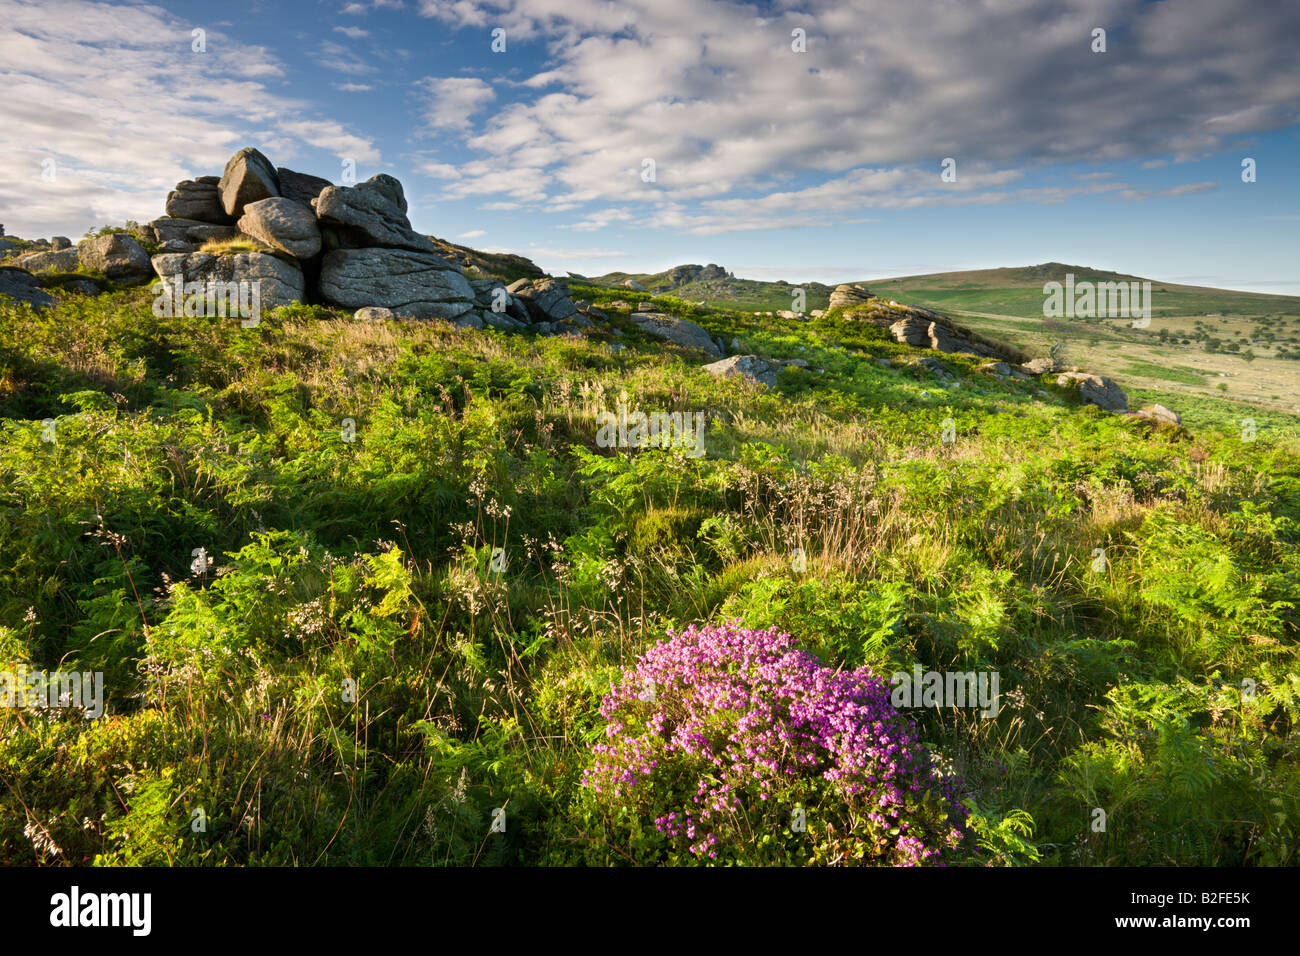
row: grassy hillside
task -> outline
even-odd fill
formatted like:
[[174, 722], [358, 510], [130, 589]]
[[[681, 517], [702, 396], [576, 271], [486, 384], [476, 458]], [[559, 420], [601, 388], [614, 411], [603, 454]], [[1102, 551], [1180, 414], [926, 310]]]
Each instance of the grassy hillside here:
[[[1044, 355], [1057, 345], [1066, 361], [1113, 378], [1130, 390], [1165, 393], [1170, 400], [1188, 406], [1225, 397], [1259, 407], [1300, 414], [1300, 297], [1261, 294], [1152, 281], [1152, 321], [1148, 328], [1134, 329], [1130, 318], [1043, 318], [1045, 282], [1064, 282], [1068, 272], [1078, 281], [1142, 282], [1141, 277], [1060, 263], [1033, 266], [862, 280], [876, 295], [944, 312], [978, 333], [1014, 345], [1029, 354]], [[629, 277], [687, 300], [746, 311], [774, 311], [791, 308], [792, 284], [739, 279], [673, 285], [671, 269], [655, 274], [612, 273], [589, 281], [613, 288]], [[814, 283], [805, 285], [807, 311], [826, 308], [831, 288]]]
[[1300, 413], [1300, 298], [1152, 282], [1152, 310], [1150, 327], [1137, 329], [1129, 318], [1043, 318], [1043, 284], [1049, 281], [1064, 282], [1066, 273], [1074, 273], [1076, 281], [1143, 281], [1137, 277], [1054, 263], [1034, 267], [961, 272], [870, 281], [869, 286], [877, 294], [943, 311], [986, 335], [1011, 341], [1030, 351], [1044, 355], [1054, 343], [1063, 346], [1067, 361], [1112, 377], [1131, 390], [1163, 391], [1184, 407], [1226, 396], [1261, 407]]
[[[655, 300], [758, 355], [807, 360], [769, 391], [702, 373], [700, 357], [647, 339], [619, 314], [584, 337], [531, 338], [414, 322], [365, 323], [319, 308], [280, 309], [251, 330], [222, 319], [155, 319], [146, 292], [122, 291], [95, 299], [70, 297], [50, 316], [0, 302], [0, 655], [8, 666], [104, 672], [109, 713], [95, 722], [68, 711], [0, 709], [0, 864], [518, 864], [865, 863], [897, 861], [911, 836], [804, 767], [777, 771], [770, 802], [743, 780], [710, 825], [711, 856], [693, 851], [669, 817], [688, 810], [695, 764], [663, 750], [638, 796], [588, 786], [605, 759], [598, 749], [679, 691], [667, 684], [613, 727], [599, 709], [612, 684], [671, 629], [704, 622], [779, 629], [832, 669], [996, 672], [1003, 697], [996, 717], [957, 707], [907, 710], [935, 772], [971, 815], [924, 791], [907, 797], [907, 819], [961, 831], [942, 857], [952, 863], [1294, 865], [1300, 840], [1300, 671], [1296, 601], [1300, 578], [1300, 420], [1253, 408], [1258, 433], [1242, 434], [1243, 406], [1225, 399], [1181, 407], [1191, 428], [1155, 427], [1079, 405], [1047, 380], [1016, 382], [980, 375], [971, 361], [944, 356], [951, 382], [909, 363], [916, 354], [863, 322], [785, 322]], [[623, 401], [632, 409], [705, 413], [705, 454], [598, 446], [597, 416]], [[574, 295], [606, 302], [627, 294], [579, 285]], [[794, 829], [790, 808], [807, 809], [807, 829]]]

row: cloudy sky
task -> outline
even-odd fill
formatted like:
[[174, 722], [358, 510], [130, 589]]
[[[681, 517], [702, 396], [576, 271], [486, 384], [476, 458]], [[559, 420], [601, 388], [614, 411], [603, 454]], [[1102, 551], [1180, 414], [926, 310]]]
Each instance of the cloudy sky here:
[[[339, 182], [350, 159], [360, 179], [385, 171], [404, 181], [416, 228], [454, 241], [529, 255], [552, 272], [654, 271], [683, 262], [717, 262], [746, 277], [827, 282], [1057, 260], [1193, 283], [1300, 295], [1300, 2], [1296, 0], [867, 0], [744, 2], [716, 0], [292, 0], [142, 3], [76, 0], [0, 0], [0, 220], [10, 235], [79, 237], [91, 225], [156, 218], [176, 180], [219, 172], [234, 149], [255, 144], [275, 162]], [[1245, 159], [1254, 160], [1256, 182], [1241, 181]]]

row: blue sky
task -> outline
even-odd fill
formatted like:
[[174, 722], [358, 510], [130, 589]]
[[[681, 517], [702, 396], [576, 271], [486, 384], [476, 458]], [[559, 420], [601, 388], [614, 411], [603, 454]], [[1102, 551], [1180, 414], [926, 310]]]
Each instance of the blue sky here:
[[[176, 180], [218, 172], [235, 148], [256, 144], [276, 163], [341, 181], [343, 159], [354, 159], [359, 179], [385, 171], [404, 181], [417, 229], [466, 244], [528, 255], [552, 272], [654, 271], [685, 262], [716, 262], [746, 277], [829, 282], [1059, 260], [1188, 283], [1300, 295], [1300, 72], [1294, 65], [1300, 6], [1295, 0], [1226, 3], [1221, 0], [1058, 0], [948, 0], [726, 3], [697, 0], [387, 0], [210, 4], [0, 0], [0, 159], [11, 173], [0, 181], [0, 218], [11, 235], [79, 235], [93, 224], [155, 218]], [[1241, 182], [1244, 157], [1256, 161], [1257, 182]], [[956, 182], [939, 177], [944, 158], [956, 160]], [[1093, 51], [1096, 28], [1106, 29], [1106, 52]], [[806, 36], [806, 53], [792, 50], [794, 29]], [[505, 52], [491, 50], [496, 29], [505, 30]], [[655, 182], [642, 181], [645, 159], [655, 162]], [[193, 51], [194, 29], [204, 29], [205, 50]]]

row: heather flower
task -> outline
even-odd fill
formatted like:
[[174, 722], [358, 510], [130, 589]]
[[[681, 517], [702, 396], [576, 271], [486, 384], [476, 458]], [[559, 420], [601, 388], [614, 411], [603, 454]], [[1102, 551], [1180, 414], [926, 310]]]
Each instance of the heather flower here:
[[[957, 780], [937, 774], [911, 723], [892, 706], [887, 683], [866, 668], [838, 673], [808, 652], [795, 648], [789, 635], [728, 625], [687, 628], [648, 650], [603, 700], [600, 712], [607, 722], [605, 742], [596, 744], [582, 782], [607, 806], [619, 805], [649, 816], [672, 849], [714, 861], [722, 848], [738, 863], [764, 858], [755, 846], [773, 847], [773, 834], [780, 832], [784, 857], [807, 862], [878, 862], [911, 865], [934, 862], [961, 841], [967, 811], [957, 798]], [[788, 832], [789, 807], [810, 804], [806, 835]], [[644, 686], [656, 687], [654, 699], [645, 700]]]

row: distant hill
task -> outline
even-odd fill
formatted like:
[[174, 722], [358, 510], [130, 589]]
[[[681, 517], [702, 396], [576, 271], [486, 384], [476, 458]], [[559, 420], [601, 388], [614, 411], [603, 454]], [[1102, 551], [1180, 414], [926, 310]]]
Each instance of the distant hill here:
[[866, 282], [873, 292], [939, 310], [949, 309], [1002, 315], [1041, 318], [1043, 313], [1043, 284], [1050, 281], [1064, 282], [1067, 274], [1073, 274], [1076, 281], [1148, 281], [1152, 283], [1153, 317], [1230, 314], [1257, 316], [1278, 315], [1300, 316], [1300, 297], [1265, 294], [1178, 284], [1079, 265], [1050, 262], [1032, 266], [951, 272], [870, 280]]
[[[1065, 280], [1067, 274], [1073, 274], [1076, 281], [1152, 281], [1153, 316], [1217, 315], [1223, 313], [1263, 317], [1270, 315], [1300, 316], [1300, 297], [1255, 293], [1179, 284], [1080, 265], [1050, 262], [1037, 265], [860, 280], [876, 294], [942, 311], [953, 310], [1023, 317], [1042, 317], [1044, 282]], [[656, 273], [613, 272], [597, 277], [581, 277], [583, 281], [606, 287], [625, 287], [629, 279], [651, 294], [667, 294], [720, 307], [768, 311], [790, 308], [795, 287], [805, 289], [805, 310], [826, 309], [833, 286], [815, 282], [799, 283], [739, 278], [722, 266], [686, 264]]]
[[[769, 281], [738, 278], [730, 271], [718, 265], [685, 264], [653, 274], [614, 272], [598, 277], [583, 277], [583, 281], [607, 287], [626, 287], [629, 280], [642, 286], [647, 293], [672, 295], [691, 301], [703, 301], [710, 305], [752, 311], [774, 311], [791, 308], [796, 284], [785, 281]], [[806, 283], [799, 286], [805, 293], [805, 310], [826, 309], [832, 287], [819, 283]]]

